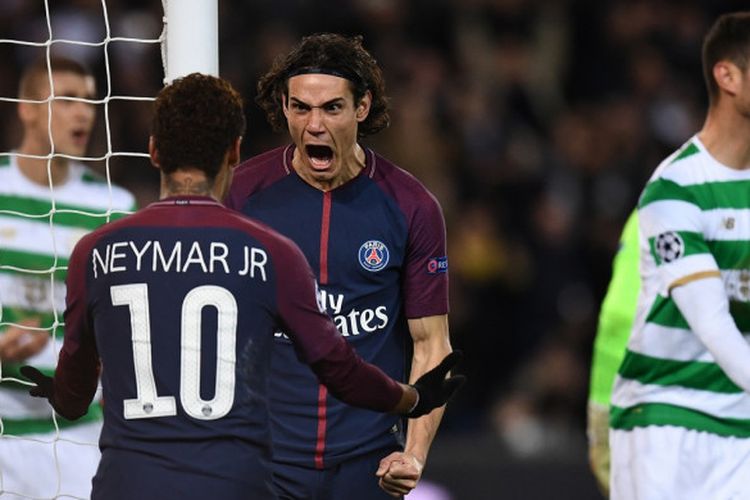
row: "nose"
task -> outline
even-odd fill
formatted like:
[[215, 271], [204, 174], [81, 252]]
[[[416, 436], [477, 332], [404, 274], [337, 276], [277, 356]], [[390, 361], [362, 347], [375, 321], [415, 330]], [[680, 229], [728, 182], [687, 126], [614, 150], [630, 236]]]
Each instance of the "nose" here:
[[76, 117], [80, 120], [90, 120], [94, 118], [95, 114], [95, 107], [93, 104], [81, 101], [76, 101], [73, 103], [74, 109], [74, 113]]
[[325, 131], [323, 124], [323, 118], [322, 109], [315, 107], [317, 108], [312, 108], [309, 114], [307, 123], [306, 128], [309, 133], [317, 135]]

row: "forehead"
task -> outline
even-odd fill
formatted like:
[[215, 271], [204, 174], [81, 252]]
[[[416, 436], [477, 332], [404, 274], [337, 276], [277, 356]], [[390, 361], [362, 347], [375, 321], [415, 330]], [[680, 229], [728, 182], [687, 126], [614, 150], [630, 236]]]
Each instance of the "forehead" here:
[[293, 76], [288, 81], [288, 88], [289, 98], [294, 97], [300, 100], [313, 105], [329, 101], [338, 98], [342, 98], [353, 97], [349, 81], [341, 77], [325, 74], [312, 73]]
[[[51, 74], [56, 95], [70, 96], [75, 97], [93, 97], [95, 93], [95, 81], [93, 76], [87, 76], [68, 71], [55, 71]], [[38, 89], [41, 94], [48, 95], [50, 90], [48, 77], [46, 74], [40, 76], [37, 80]]]

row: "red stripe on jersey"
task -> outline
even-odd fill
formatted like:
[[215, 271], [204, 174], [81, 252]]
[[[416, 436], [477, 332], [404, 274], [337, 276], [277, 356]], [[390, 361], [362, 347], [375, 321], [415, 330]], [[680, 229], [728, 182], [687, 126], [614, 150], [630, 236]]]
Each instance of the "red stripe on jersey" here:
[[[323, 200], [320, 243], [320, 271], [319, 280], [320, 284], [327, 284], [328, 280], [328, 244], [330, 225], [331, 199], [331, 193], [328, 191], [323, 194]], [[316, 447], [314, 460], [316, 469], [322, 469], [324, 465], [323, 457], [325, 449], [326, 427], [326, 415], [327, 409], [326, 405], [327, 389], [323, 384], [319, 385], [318, 404], [318, 419]]]
[[324, 465], [323, 457], [325, 449], [326, 427], [326, 414], [327, 408], [326, 404], [327, 394], [327, 388], [323, 384], [319, 385], [318, 404], [318, 422], [316, 447], [314, 460], [316, 469], [323, 469]]
[[323, 196], [322, 222], [321, 226], [320, 247], [320, 274], [319, 278], [320, 284], [328, 284], [328, 269], [327, 265], [328, 257], [328, 244], [330, 225], [331, 199], [331, 191], [326, 191]]

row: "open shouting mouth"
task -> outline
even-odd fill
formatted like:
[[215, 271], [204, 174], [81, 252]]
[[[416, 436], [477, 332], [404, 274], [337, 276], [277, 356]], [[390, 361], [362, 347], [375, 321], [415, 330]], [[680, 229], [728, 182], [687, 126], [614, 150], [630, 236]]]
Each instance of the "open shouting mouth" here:
[[327, 169], [331, 165], [334, 155], [331, 147], [324, 145], [306, 145], [305, 149], [307, 154], [314, 169], [319, 170]]
[[74, 143], [78, 146], [86, 146], [88, 139], [88, 131], [84, 129], [74, 129], [71, 133]]

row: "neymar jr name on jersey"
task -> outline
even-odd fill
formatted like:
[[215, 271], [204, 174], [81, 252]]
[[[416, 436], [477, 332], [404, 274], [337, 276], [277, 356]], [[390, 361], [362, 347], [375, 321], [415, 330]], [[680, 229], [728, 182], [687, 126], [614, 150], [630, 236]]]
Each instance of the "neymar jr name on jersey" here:
[[[111, 273], [134, 271], [139, 272], [144, 269], [151, 272], [178, 273], [193, 272], [235, 274], [267, 281], [266, 265], [269, 257], [264, 249], [241, 245], [242, 259], [230, 259], [230, 248], [226, 243], [213, 241], [209, 242], [203, 241], [184, 242], [180, 241], [167, 245], [155, 240], [148, 240], [141, 243], [130, 241], [121, 241], [109, 243], [103, 248], [95, 247], [91, 255], [94, 278]], [[241, 265], [230, 268], [233, 262], [241, 262]], [[231, 247], [235, 252], [237, 247]]]

